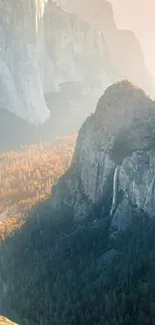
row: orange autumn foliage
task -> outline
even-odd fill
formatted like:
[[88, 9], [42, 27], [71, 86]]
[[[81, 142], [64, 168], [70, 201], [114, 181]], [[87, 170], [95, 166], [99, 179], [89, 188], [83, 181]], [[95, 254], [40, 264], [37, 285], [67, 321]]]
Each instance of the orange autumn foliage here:
[[56, 183], [59, 178], [67, 169], [70, 165], [74, 149], [76, 139], [76, 135], [70, 135], [72, 136], [59, 137], [51, 142], [41, 143], [38, 145], [24, 146], [18, 150], [5, 153], [0, 153], [0, 241], [9, 236], [23, 225], [25, 218], [32, 207], [44, 199], [50, 194], [52, 186]]

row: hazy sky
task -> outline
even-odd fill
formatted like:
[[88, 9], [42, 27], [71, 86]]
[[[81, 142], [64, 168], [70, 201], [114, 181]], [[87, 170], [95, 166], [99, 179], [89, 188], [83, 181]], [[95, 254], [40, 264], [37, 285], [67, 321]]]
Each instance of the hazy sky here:
[[151, 72], [155, 77], [155, 0], [109, 0], [113, 5], [115, 20], [118, 28], [126, 28], [131, 30], [135, 33], [141, 44], [141, 46], [145, 55], [146, 63]]

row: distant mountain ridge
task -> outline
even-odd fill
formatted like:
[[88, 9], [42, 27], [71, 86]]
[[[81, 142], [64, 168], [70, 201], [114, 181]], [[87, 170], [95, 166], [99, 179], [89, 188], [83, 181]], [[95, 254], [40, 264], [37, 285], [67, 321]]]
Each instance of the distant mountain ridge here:
[[[107, 1], [76, 2], [67, 0], [60, 4], [65, 10], [52, 1], [29, 1], [25, 3], [21, 0], [14, 6], [11, 0], [7, 0], [7, 4], [1, 4], [1, 12], [5, 11], [0, 24], [1, 51], [0, 60], [1, 64], [0, 77], [1, 88], [0, 101], [0, 122], [1, 126], [0, 131], [0, 149], [5, 150], [16, 147], [22, 144], [38, 143], [41, 139], [47, 141], [58, 135], [68, 134], [72, 132], [77, 132], [86, 117], [93, 111], [99, 98], [107, 87], [114, 82], [126, 78], [144, 89], [147, 93], [152, 94], [154, 82], [146, 68], [142, 51], [133, 33], [126, 31], [121, 31], [117, 29], [114, 21], [112, 7]], [[10, 138], [4, 128], [5, 124], [7, 129], [8, 118], [10, 127]], [[23, 128], [23, 135], [20, 133]], [[20, 138], [17, 133], [21, 134]], [[67, 10], [73, 13], [68, 13]]]
[[85, 1], [79, 0], [80, 1], [72, 0], [57, 0], [58, 3], [66, 10], [77, 15], [81, 19], [82, 19], [101, 31], [104, 35], [111, 58], [114, 66], [118, 69], [117, 71], [121, 79], [128, 79], [139, 87], [144, 89], [146, 93], [154, 97], [155, 95], [155, 83], [152, 76], [148, 70], [146, 66], [143, 53], [139, 43], [134, 33], [128, 30], [123, 30], [117, 29], [114, 19], [113, 11], [111, 3], [105, 0], [83, 0]]

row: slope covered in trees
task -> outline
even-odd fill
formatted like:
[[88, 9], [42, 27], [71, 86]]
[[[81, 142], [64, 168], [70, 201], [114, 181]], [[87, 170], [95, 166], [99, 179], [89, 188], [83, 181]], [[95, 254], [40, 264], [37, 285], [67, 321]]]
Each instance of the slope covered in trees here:
[[39, 145], [27, 146], [22, 147], [20, 150], [15, 151], [11, 151], [4, 153], [0, 153], [0, 239], [2, 239], [5, 234], [9, 234], [13, 229], [21, 227], [23, 224], [25, 217], [32, 208], [34, 206], [39, 202], [49, 196], [52, 187], [57, 181], [60, 176], [66, 171], [70, 164], [74, 148], [76, 136], [71, 136], [61, 137], [51, 142], [41, 143]]
[[96, 212], [97, 221], [76, 227], [72, 227], [70, 221], [68, 225], [56, 224], [49, 218], [44, 223], [42, 219], [46, 214], [46, 208], [40, 218], [27, 223], [18, 233], [3, 244], [0, 251], [0, 288], [2, 293], [1, 298], [0, 310], [15, 321], [25, 325], [43, 324], [64, 325], [104, 325], [154, 325], [155, 287], [154, 273], [155, 269], [155, 261], [154, 257], [155, 245], [154, 235], [155, 227], [154, 221], [149, 220], [145, 214], [137, 215], [126, 232], [121, 234], [116, 238], [109, 238], [109, 218]]

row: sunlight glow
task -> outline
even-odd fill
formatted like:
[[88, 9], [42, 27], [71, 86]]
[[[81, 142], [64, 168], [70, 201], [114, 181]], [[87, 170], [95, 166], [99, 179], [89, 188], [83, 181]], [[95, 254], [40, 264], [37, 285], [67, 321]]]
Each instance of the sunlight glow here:
[[147, 0], [149, 1], [143, 0], [108, 0], [112, 3], [114, 11], [115, 20], [118, 28], [122, 29], [123, 28], [129, 29], [133, 31], [136, 35], [140, 43], [145, 56], [146, 63], [151, 73], [155, 78], [155, 63], [154, 59], [155, 55], [155, 37], [154, 39], [155, 23], [154, 15], [155, 11], [155, 0]]

